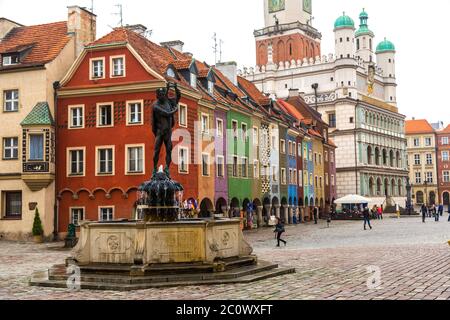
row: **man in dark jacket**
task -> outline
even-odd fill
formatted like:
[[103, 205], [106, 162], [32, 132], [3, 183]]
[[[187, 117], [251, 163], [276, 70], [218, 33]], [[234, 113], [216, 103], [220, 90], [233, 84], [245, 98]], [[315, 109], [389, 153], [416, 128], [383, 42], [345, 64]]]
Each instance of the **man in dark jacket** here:
[[364, 230], [367, 230], [366, 227], [368, 225], [372, 231], [372, 227], [370, 221], [370, 213], [369, 208], [366, 207], [363, 212], [364, 222]]
[[281, 219], [279, 218], [277, 218], [277, 223], [275, 227], [274, 233], [276, 233], [277, 239], [277, 243], [278, 241], [277, 247], [280, 247], [280, 242], [283, 242], [286, 247], [287, 243], [285, 240], [281, 239], [282, 234], [285, 232], [285, 228], [283, 223]]
[[425, 204], [423, 204], [421, 208], [422, 218], [424, 224], [426, 221], [427, 212], [428, 210]]

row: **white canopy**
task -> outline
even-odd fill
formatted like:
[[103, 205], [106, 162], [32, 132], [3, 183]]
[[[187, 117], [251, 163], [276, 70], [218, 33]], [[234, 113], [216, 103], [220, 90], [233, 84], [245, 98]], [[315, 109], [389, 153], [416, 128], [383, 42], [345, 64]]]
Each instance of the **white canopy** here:
[[335, 201], [336, 204], [367, 204], [371, 201], [370, 200], [364, 197], [357, 195], [349, 195]]

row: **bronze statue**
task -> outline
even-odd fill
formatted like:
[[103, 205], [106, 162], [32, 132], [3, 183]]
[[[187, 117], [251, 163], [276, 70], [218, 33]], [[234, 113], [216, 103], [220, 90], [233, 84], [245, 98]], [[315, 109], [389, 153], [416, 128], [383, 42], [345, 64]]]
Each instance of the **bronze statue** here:
[[[166, 166], [164, 170], [165, 174], [170, 178], [169, 168], [172, 161], [172, 151], [173, 147], [172, 142], [172, 130], [175, 125], [175, 115], [178, 111], [178, 105], [181, 98], [181, 93], [176, 83], [171, 83], [169, 82], [166, 88], [157, 89], [157, 101], [154, 103], [153, 108], [152, 122], [153, 132], [156, 138], [155, 143], [154, 157], [153, 159], [154, 163], [153, 178], [156, 176], [158, 163], [163, 142], [166, 149]], [[169, 93], [172, 87], [175, 91], [176, 95], [175, 98], [169, 98]]]

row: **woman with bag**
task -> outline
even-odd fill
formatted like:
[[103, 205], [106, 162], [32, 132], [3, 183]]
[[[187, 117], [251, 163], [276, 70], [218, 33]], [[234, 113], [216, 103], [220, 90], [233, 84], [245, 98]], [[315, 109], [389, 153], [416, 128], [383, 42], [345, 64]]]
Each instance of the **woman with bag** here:
[[285, 233], [285, 228], [283, 223], [281, 219], [279, 218], [277, 218], [277, 223], [275, 227], [274, 233], [276, 233], [277, 239], [277, 243], [278, 241], [277, 247], [280, 247], [280, 242], [283, 242], [286, 247], [287, 243], [286, 241], [281, 239], [282, 234]]

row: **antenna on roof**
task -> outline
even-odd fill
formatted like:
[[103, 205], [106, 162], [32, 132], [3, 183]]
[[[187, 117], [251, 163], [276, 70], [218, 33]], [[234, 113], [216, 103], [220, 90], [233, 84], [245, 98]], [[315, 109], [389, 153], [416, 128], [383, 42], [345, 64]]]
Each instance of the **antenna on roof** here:
[[94, 0], [91, 0], [91, 8], [90, 9], [91, 13], [94, 13]]
[[224, 44], [224, 41], [221, 39], [219, 39], [219, 54], [220, 52], [219, 57], [219, 62], [222, 62], [222, 52], [223, 54], [222, 48], [222, 44]]
[[111, 13], [114, 15], [118, 15], [120, 17], [120, 21], [119, 23], [120, 27], [123, 27], [123, 8], [122, 4], [118, 4], [114, 6], [119, 8], [119, 12]]
[[214, 42], [214, 46], [211, 48], [213, 48], [214, 56], [214, 64], [218, 63], [217, 62], [217, 51], [218, 53], [217, 44], [217, 36], [215, 32], [214, 33], [213, 38], [212, 38]]

